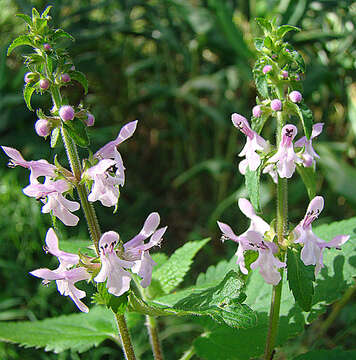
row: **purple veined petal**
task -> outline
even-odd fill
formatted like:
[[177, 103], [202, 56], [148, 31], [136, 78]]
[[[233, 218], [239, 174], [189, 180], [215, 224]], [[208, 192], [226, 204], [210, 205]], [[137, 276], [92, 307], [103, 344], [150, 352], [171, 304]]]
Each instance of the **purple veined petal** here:
[[234, 233], [230, 226], [222, 222], [217, 221], [217, 223], [219, 227], [223, 234], [224, 235], [230, 239], [238, 243], [240, 242], [240, 238]]
[[294, 143], [295, 147], [304, 147], [307, 142], [306, 136], [303, 136]]
[[144, 251], [140, 260], [135, 262], [135, 266], [132, 269], [133, 272], [136, 273], [142, 278], [141, 285], [144, 289], [150, 285], [152, 279], [152, 275], [153, 267], [158, 264], [156, 264], [150, 256], [148, 251]]
[[44, 193], [47, 193], [44, 191], [48, 189], [42, 184], [38, 183], [36, 184], [30, 184], [24, 188], [22, 190], [24, 194], [30, 197], [42, 197]]
[[109, 275], [110, 269], [110, 265], [108, 261], [102, 259], [101, 266], [101, 268], [99, 272], [95, 278], [94, 279], [95, 282], [104, 282], [107, 278]]
[[157, 228], [160, 222], [160, 217], [158, 213], [154, 212], [149, 215], [145, 221], [144, 225], [139, 234], [124, 244], [125, 249], [135, 247], [138, 245], [141, 245], [142, 241], [146, 239], [153, 234], [153, 233]]
[[257, 244], [261, 244], [259, 243], [263, 242], [263, 236], [260, 232], [252, 230], [249, 230], [240, 236], [240, 242], [242, 238], [243, 239], [245, 243]]
[[297, 134], [297, 127], [291, 124], [287, 124], [282, 128], [281, 135], [282, 133], [282, 138], [280, 146], [285, 146], [290, 147], [288, 146], [293, 146], [292, 142], [295, 137]]
[[62, 193], [69, 190], [70, 188], [70, 187], [66, 180], [62, 179], [60, 180], [52, 181], [46, 177], [46, 180], [44, 185], [46, 185], [50, 187], [54, 190], [58, 192], [58, 193]]
[[138, 120], [135, 120], [123, 126], [120, 131], [117, 138], [114, 141], [116, 146], [117, 146], [124, 141], [131, 137], [135, 131], [137, 126]]
[[30, 272], [31, 275], [41, 278], [45, 280], [63, 280], [65, 277], [64, 272], [56, 272], [52, 270], [45, 268], [40, 268]]
[[[73, 288], [75, 288], [76, 289], [74, 285], [69, 285], [70, 289], [72, 290], [68, 295], [72, 300], [81, 312], [87, 313], [89, 312], [89, 308], [81, 301], [79, 299], [81, 298], [76, 297], [73, 292]], [[86, 295], [84, 292], [84, 296]]]
[[74, 283], [78, 281], [87, 280], [91, 279], [90, 278], [90, 275], [85, 268], [81, 267], [78, 267], [73, 269], [65, 271], [66, 276], [67, 277], [65, 278]]
[[316, 265], [320, 257], [321, 251], [321, 249], [314, 237], [309, 237], [304, 243], [304, 245], [301, 251], [301, 259], [306, 266], [311, 265]]
[[255, 133], [251, 128], [249, 124], [247, 119], [241, 115], [236, 113], [234, 113], [231, 115], [231, 119], [232, 121], [234, 126], [251, 139], [253, 138]]
[[254, 151], [253, 151], [248, 154], [246, 154], [246, 158], [248, 161], [248, 165], [250, 170], [252, 171], [256, 171], [259, 166], [260, 166], [261, 162], [260, 156]]
[[[1, 146], [3, 150], [9, 158], [10, 158], [19, 164], [22, 163], [26, 164], [27, 162], [22, 156], [20, 152], [17, 150], [13, 148], [5, 146]], [[20, 166], [24, 166], [26, 165], [22, 165]]]
[[320, 214], [324, 207], [324, 200], [322, 196], [316, 196], [311, 200], [309, 204], [304, 218], [302, 221], [302, 225], [304, 229], [310, 226], [313, 221], [318, 218], [319, 214]]

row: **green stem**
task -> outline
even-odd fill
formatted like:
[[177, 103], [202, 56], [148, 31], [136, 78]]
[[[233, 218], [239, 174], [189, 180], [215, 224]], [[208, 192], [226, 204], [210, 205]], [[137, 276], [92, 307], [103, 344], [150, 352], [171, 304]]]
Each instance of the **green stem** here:
[[[275, 286], [273, 286], [270, 311], [269, 326], [266, 343], [264, 360], [272, 360], [274, 353], [274, 349], [278, 332], [279, 315], [283, 280], [283, 270], [280, 270], [281, 276], [281, 281]], [[277, 232], [277, 242], [280, 248], [283, 246], [285, 237], [288, 231], [288, 186], [287, 179], [278, 177], [277, 192], [277, 224], [276, 228]], [[281, 140], [281, 130], [284, 125], [283, 112], [277, 112], [277, 146]], [[286, 253], [281, 253], [279, 257], [281, 261], [283, 261]]]
[[155, 360], [163, 360], [163, 353], [161, 347], [160, 341], [158, 336], [157, 323], [155, 318], [151, 316], [147, 315], [146, 316], [146, 326], [148, 330], [151, 345], [154, 357]]
[[182, 356], [179, 360], [188, 360], [192, 358], [195, 354], [195, 350], [193, 346], [187, 350]]
[[125, 357], [126, 360], [136, 360], [135, 354], [134, 353], [132, 344], [128, 329], [124, 315], [114, 313], [118, 328], [120, 336], [121, 343], [124, 351]]
[[[77, 190], [89, 230], [90, 235], [96, 249], [97, 254], [99, 255], [99, 249], [98, 244], [101, 236], [101, 232], [98, 220], [94, 209], [92, 205], [88, 200], [88, 191], [84, 184], [80, 184], [82, 173], [82, 168], [76, 146], [64, 127], [62, 125], [61, 130], [62, 137], [72, 172], [77, 182]], [[135, 360], [135, 356], [124, 315], [115, 314], [118, 326], [120, 338], [122, 341], [124, 353], [127, 360]], [[58, 87], [53, 86], [51, 90], [52, 98], [54, 104], [57, 109], [61, 108], [62, 102], [61, 95]]]

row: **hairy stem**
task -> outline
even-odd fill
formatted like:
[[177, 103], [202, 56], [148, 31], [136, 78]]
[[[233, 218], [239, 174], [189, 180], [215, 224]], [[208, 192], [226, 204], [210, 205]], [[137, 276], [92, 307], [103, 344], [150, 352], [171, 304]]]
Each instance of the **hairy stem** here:
[[146, 326], [149, 334], [150, 342], [155, 360], [163, 360], [163, 353], [161, 347], [160, 341], [158, 335], [157, 322], [155, 318], [151, 316], [147, 315], [146, 316]]
[[122, 345], [126, 360], [136, 360], [135, 354], [134, 353], [132, 344], [128, 329], [124, 315], [114, 313], [118, 328]]
[[[81, 204], [88, 226], [90, 235], [95, 247], [97, 253], [99, 256], [99, 249], [98, 245], [101, 236], [101, 232], [98, 220], [94, 209], [92, 205], [88, 200], [88, 192], [86, 186], [80, 183], [82, 172], [82, 168], [76, 146], [64, 127], [62, 125], [61, 132], [63, 141], [72, 172], [77, 182], [76, 188], [80, 199]], [[124, 354], [127, 360], [135, 360], [135, 357], [125, 318], [123, 315], [114, 314], [118, 325], [120, 338], [122, 341]], [[58, 87], [54, 87], [51, 89], [52, 99], [54, 104], [57, 109], [61, 108], [62, 102], [61, 95]]]
[[[272, 360], [273, 358], [275, 344], [278, 332], [279, 315], [283, 280], [283, 270], [280, 270], [281, 276], [280, 282], [275, 286], [273, 286], [269, 321], [269, 326], [266, 343], [264, 360]], [[288, 186], [287, 179], [278, 177], [277, 190], [277, 223], [276, 227], [277, 233], [277, 242], [279, 246], [283, 245], [285, 237], [288, 231]], [[277, 146], [280, 142], [281, 138], [281, 130], [284, 125], [283, 112], [277, 112]], [[279, 256], [280, 260], [284, 260], [285, 253], [281, 253]]]
[[182, 356], [179, 360], [188, 360], [192, 358], [195, 354], [195, 350], [193, 346], [187, 350]]

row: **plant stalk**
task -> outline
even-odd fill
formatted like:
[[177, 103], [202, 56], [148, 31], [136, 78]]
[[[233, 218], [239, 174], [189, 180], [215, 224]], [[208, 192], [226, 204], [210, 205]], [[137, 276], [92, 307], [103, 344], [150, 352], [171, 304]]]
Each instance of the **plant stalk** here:
[[163, 360], [163, 354], [158, 334], [157, 323], [156, 319], [152, 316], [146, 315], [146, 325], [149, 335], [151, 345], [154, 357], [155, 360]]
[[[73, 174], [77, 182], [76, 188], [78, 193], [83, 211], [88, 225], [90, 236], [95, 246], [97, 255], [99, 255], [99, 249], [98, 244], [101, 236], [101, 232], [98, 220], [93, 206], [88, 200], [88, 192], [86, 186], [80, 183], [82, 174], [82, 168], [76, 146], [64, 127], [62, 125], [61, 130], [61, 134], [70, 166]], [[118, 325], [119, 334], [122, 344], [123, 351], [127, 360], [135, 360], [134, 352], [124, 315], [114, 314]], [[52, 87], [52, 91], [51, 91], [53, 103], [58, 110], [61, 107], [62, 103], [61, 95], [58, 87]]]
[[[283, 269], [280, 270], [281, 276], [281, 280], [277, 285], [273, 286], [269, 322], [269, 326], [266, 343], [264, 360], [269, 360], [273, 359], [275, 345], [278, 332], [279, 315], [283, 282]], [[287, 179], [278, 177], [277, 190], [277, 223], [276, 227], [277, 233], [277, 243], [279, 247], [283, 246], [288, 230], [288, 186]], [[283, 112], [277, 112], [277, 137], [276, 135], [277, 147], [281, 140], [281, 130], [284, 125]], [[279, 254], [280, 261], [283, 261], [285, 256], [285, 252]]]
[[188, 360], [192, 358], [195, 354], [195, 349], [193, 346], [187, 350], [182, 356], [179, 360]]
[[125, 357], [126, 360], [136, 360], [131, 340], [126, 322], [124, 315], [114, 313], [118, 328], [120, 336], [120, 338]]

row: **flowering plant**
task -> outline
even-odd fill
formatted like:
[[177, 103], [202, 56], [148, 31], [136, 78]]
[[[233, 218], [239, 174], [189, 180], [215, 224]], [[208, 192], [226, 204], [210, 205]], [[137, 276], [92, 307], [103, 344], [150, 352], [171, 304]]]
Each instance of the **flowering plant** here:
[[[26, 56], [25, 61], [29, 71], [25, 76], [24, 98], [28, 108], [32, 111], [31, 98], [34, 92], [50, 94], [53, 103], [48, 110], [36, 109], [38, 119], [33, 127], [39, 136], [50, 140], [50, 146], [55, 149], [59, 148], [58, 139], [62, 138], [69, 166], [62, 166], [63, 160], [56, 155], [53, 164], [45, 160], [25, 160], [20, 151], [8, 146], [2, 146], [11, 167], [20, 166], [30, 170], [29, 183], [22, 192], [43, 202], [41, 212], [52, 216], [53, 226], [47, 231], [44, 250], [58, 259], [58, 267], [54, 270], [46, 268], [31, 270], [30, 274], [48, 285], [54, 279], [59, 293], [70, 298], [82, 314], [73, 315], [78, 322], [86, 316], [95, 334], [95, 316], [102, 318], [114, 317], [119, 334], [113, 326], [87, 347], [98, 343], [107, 337], [119, 343], [127, 359], [136, 359], [125, 316], [132, 311], [145, 315], [154, 358], [163, 359], [163, 353], [159, 340], [156, 316], [201, 316], [206, 329], [181, 359], [190, 359], [195, 353], [206, 359], [243, 359], [245, 355], [236, 354], [225, 345], [232, 333], [239, 346], [255, 333], [258, 344], [255, 348], [245, 350], [248, 358], [262, 355], [261, 344], [265, 346], [264, 359], [272, 359], [277, 345], [281, 344], [280, 318], [284, 315], [288, 326], [294, 321], [306, 321], [304, 313], [311, 313], [312, 307], [324, 299], [315, 297], [315, 284], [324, 266], [329, 264], [328, 253], [349, 246], [352, 225], [326, 231], [327, 242], [319, 232], [313, 233], [312, 224], [324, 209], [324, 198], [315, 194], [315, 178], [318, 155], [312, 143], [322, 131], [323, 123], [313, 124], [311, 112], [303, 101], [300, 79], [305, 70], [302, 56], [283, 40], [286, 32], [299, 30], [289, 25], [278, 26], [263, 19], [257, 20], [264, 32], [264, 38], [257, 39], [255, 43], [259, 56], [253, 71], [259, 95], [250, 122], [242, 115], [234, 113], [231, 118], [233, 125], [246, 136], [246, 142], [239, 156], [244, 158], [239, 164], [239, 172], [245, 176], [249, 199], [241, 197], [238, 201], [239, 210], [250, 220], [249, 228], [238, 236], [229, 224], [218, 221], [223, 240], [231, 240], [237, 243], [236, 258], [209, 268], [207, 272], [199, 276], [195, 286], [179, 291], [174, 291], [190, 268], [194, 256], [210, 239], [188, 242], [171, 256], [155, 256], [154, 251], [162, 242], [168, 226], [160, 227], [161, 218], [157, 211], [150, 213], [136, 236], [129, 240], [119, 234], [117, 228], [102, 233], [94, 206], [99, 204], [117, 211], [121, 192], [125, 185], [125, 167], [119, 149], [125, 141], [134, 141], [135, 133], [140, 124], [137, 120], [126, 123], [115, 138], [95, 152], [89, 150], [90, 141], [87, 130], [95, 124], [95, 116], [83, 105], [76, 106], [62, 96], [61, 89], [74, 81], [79, 82], [87, 93], [88, 85], [85, 75], [77, 70], [68, 54], [58, 45], [61, 38], [72, 39], [71, 35], [60, 29], [55, 30], [48, 27], [50, 6], [41, 15], [33, 8], [32, 16], [20, 15], [29, 28], [27, 34], [15, 39], [8, 49], [8, 54], [19, 45], [31, 46], [34, 52]], [[288, 182], [298, 170], [311, 198], [304, 217], [294, 228], [288, 221]], [[73, 252], [63, 251], [64, 239], [57, 239], [57, 219], [66, 226], [75, 227], [80, 220], [79, 209], [84, 213], [91, 240], [86, 248]], [[262, 218], [260, 195], [260, 176], [267, 173], [276, 187], [277, 201], [276, 219], [269, 223]], [[32, 346], [43, 346], [57, 350], [73, 346], [65, 345], [53, 334], [44, 343], [36, 335], [31, 342], [12, 340]], [[288, 316], [281, 311], [282, 293], [286, 273], [290, 291], [287, 295], [295, 307], [288, 307]], [[262, 133], [266, 125], [273, 122], [271, 127], [276, 129], [276, 140], [263, 138]], [[268, 300], [271, 295], [269, 322], [262, 306], [255, 300], [262, 297]], [[85, 280], [95, 289], [91, 301], [81, 287]], [[59, 332], [67, 326], [57, 319], [51, 319]], [[211, 341], [216, 339], [223, 351], [211, 349]], [[85, 158], [79, 158], [78, 146], [88, 154]], [[48, 323], [38, 321], [38, 330], [43, 330]], [[294, 142], [299, 129], [305, 134]], [[272, 284], [272, 294], [266, 295], [265, 288], [269, 291]]]

